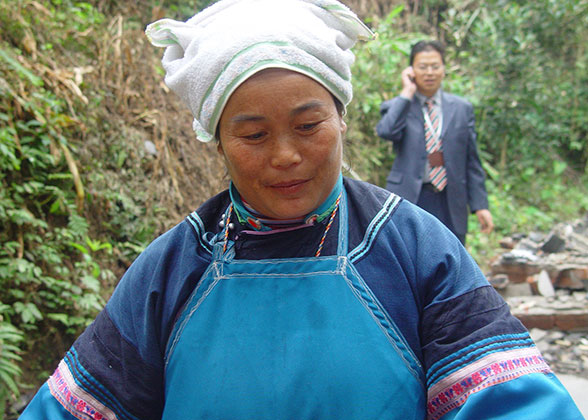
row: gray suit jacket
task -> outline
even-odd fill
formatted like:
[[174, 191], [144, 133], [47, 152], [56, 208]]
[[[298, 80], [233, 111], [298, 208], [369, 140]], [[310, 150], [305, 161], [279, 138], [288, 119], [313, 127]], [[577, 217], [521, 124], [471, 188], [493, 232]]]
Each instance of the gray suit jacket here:
[[[442, 92], [442, 102], [443, 122], [442, 133], [444, 161], [447, 172], [447, 184], [446, 189], [450, 213], [456, 232], [464, 235], [467, 230], [468, 209], [473, 212], [488, 208], [487, 194], [484, 183], [485, 175], [477, 151], [474, 114], [472, 105], [464, 99], [455, 95]], [[396, 155], [392, 169], [387, 179], [386, 188], [414, 203], [418, 200], [426, 170], [427, 153], [425, 147], [424, 120], [422, 109], [416, 94], [412, 101], [399, 96], [391, 100], [383, 102], [381, 106], [381, 119], [376, 128], [379, 136], [393, 142]]]

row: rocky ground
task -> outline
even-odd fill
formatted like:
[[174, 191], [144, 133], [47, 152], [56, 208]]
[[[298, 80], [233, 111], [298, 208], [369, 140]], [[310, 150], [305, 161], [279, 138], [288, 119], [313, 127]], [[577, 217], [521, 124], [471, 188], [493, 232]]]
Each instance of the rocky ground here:
[[537, 346], [556, 374], [569, 374], [581, 377], [588, 380], [588, 332], [567, 332], [556, 330], [543, 330], [536, 328], [530, 330], [531, 335]]
[[556, 374], [578, 378], [583, 385], [588, 381], [588, 362], [588, 213], [585, 217], [572, 223], [558, 224], [547, 234], [537, 233], [506, 238], [501, 242], [506, 251], [492, 263], [492, 271], [488, 276], [489, 280], [508, 303], [512, 312], [529, 330], [537, 346]]

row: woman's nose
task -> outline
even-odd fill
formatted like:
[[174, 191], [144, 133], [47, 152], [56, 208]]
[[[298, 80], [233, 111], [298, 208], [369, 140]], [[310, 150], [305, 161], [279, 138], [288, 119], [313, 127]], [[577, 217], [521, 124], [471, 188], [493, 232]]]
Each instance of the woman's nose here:
[[274, 147], [272, 148], [271, 165], [277, 168], [287, 168], [301, 162], [302, 158], [296, 139], [292, 135], [284, 134], [276, 137], [274, 141]]

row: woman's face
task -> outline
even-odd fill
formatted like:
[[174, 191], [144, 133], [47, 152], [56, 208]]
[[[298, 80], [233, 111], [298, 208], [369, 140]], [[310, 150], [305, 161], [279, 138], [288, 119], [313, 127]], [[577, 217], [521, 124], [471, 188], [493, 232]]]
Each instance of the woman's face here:
[[343, 137], [346, 131], [346, 125], [337, 111], [332, 95], [322, 85], [299, 73], [280, 69], [269, 69], [254, 75], [240, 86], [231, 96], [220, 118], [218, 151], [224, 157], [231, 179], [241, 195], [253, 208], [267, 217], [282, 219], [302, 217], [311, 212], [324, 202], [334, 187], [341, 169]]

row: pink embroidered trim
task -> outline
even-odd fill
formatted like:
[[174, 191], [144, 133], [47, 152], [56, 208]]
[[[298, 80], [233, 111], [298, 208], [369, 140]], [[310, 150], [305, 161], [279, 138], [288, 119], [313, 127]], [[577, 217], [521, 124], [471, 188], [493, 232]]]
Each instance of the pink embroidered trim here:
[[493, 353], [451, 374], [434, 385], [428, 392], [427, 416], [428, 420], [437, 420], [450, 411], [464, 404], [470, 395], [497, 384], [504, 383], [522, 376], [533, 373], [550, 373], [551, 370], [537, 349], [533, 347]]
[[65, 409], [78, 419], [83, 420], [116, 420], [117, 418], [113, 412], [77, 385], [66, 363], [62, 360], [51, 377], [49, 379], [48, 383], [51, 394], [56, 398]]

